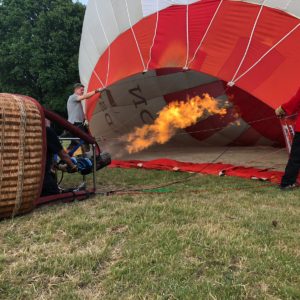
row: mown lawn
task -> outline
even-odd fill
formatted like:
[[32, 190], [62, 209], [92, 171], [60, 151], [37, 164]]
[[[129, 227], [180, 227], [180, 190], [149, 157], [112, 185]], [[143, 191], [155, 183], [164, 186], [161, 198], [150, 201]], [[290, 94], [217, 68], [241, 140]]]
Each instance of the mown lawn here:
[[195, 175], [189, 178], [190, 174], [167, 172], [136, 170], [105, 169], [97, 174], [100, 190], [121, 189], [131, 189], [135, 187], [152, 187], [187, 178], [187, 181], [135, 195], [98, 196], [87, 201], [41, 207], [31, 214], [11, 220], [1, 221], [0, 226], [0, 299], [278, 299], [300, 299], [300, 190], [289, 192], [280, 192], [277, 188], [263, 183], [233, 178]]

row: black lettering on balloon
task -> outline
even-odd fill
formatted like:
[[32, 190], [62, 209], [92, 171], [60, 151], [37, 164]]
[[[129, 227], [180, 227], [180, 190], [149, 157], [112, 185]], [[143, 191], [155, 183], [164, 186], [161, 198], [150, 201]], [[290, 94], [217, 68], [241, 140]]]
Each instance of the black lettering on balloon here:
[[[154, 119], [151, 113], [147, 110], [142, 110], [140, 113], [141, 120], [142, 120], [144, 124], [152, 124], [154, 120]], [[149, 119], [149, 121], [146, 120]]]
[[129, 93], [137, 98], [138, 99], [134, 99], [133, 102], [136, 108], [141, 104], [147, 105], [147, 101], [146, 98], [144, 98], [141, 94], [142, 90], [141, 92], [141, 89], [139, 85], [137, 87], [129, 90]]
[[106, 94], [107, 94], [108, 100], [111, 106], [113, 107], [117, 106], [117, 105], [112, 95], [110, 90], [106, 89], [108, 90], [105, 90]]
[[109, 126], [112, 126], [113, 125], [113, 121], [111, 117], [107, 112], [105, 115], [105, 117], [106, 121]]
[[98, 102], [99, 110], [100, 111], [104, 111], [108, 108], [107, 107], [103, 100], [101, 100]]

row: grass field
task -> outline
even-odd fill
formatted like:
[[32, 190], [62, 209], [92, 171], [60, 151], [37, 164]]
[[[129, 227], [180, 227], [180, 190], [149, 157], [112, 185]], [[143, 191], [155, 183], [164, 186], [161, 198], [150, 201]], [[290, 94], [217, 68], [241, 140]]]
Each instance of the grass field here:
[[1, 221], [0, 226], [0, 299], [278, 299], [300, 299], [300, 190], [282, 193], [276, 188], [263, 183], [233, 178], [195, 175], [189, 179], [190, 174], [167, 172], [136, 170], [107, 169], [98, 173], [98, 182], [101, 189], [128, 189], [138, 186], [148, 187], [189, 178], [184, 182], [136, 195], [117, 195], [109, 197], [95, 197], [86, 201], [42, 207], [31, 214], [11, 220]]

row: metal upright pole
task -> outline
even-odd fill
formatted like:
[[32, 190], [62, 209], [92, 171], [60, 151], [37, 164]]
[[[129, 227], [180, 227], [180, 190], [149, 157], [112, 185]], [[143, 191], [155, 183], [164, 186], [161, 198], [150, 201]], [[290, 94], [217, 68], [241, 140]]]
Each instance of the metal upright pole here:
[[96, 145], [94, 144], [92, 145], [93, 153], [93, 187], [95, 193], [96, 191], [96, 175], [97, 169], [96, 154]]

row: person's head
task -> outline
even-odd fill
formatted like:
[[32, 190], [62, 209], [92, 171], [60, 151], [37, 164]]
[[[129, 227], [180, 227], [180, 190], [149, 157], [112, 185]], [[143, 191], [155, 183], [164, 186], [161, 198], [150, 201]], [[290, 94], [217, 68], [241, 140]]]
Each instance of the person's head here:
[[84, 91], [84, 87], [81, 83], [77, 83], [75, 84], [74, 85], [74, 92], [75, 94], [80, 96], [83, 95]]

